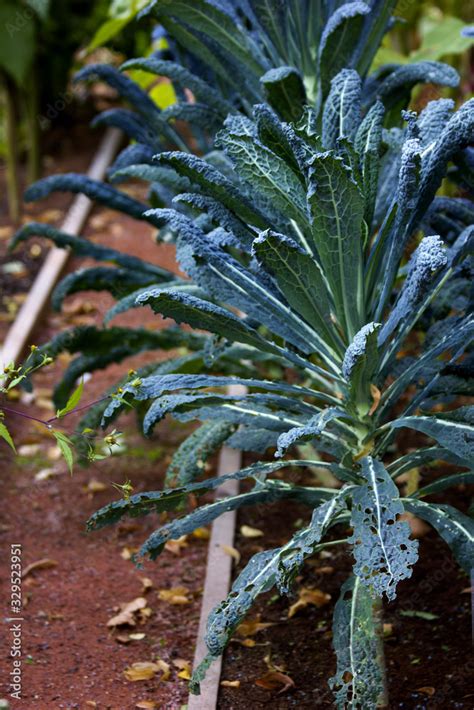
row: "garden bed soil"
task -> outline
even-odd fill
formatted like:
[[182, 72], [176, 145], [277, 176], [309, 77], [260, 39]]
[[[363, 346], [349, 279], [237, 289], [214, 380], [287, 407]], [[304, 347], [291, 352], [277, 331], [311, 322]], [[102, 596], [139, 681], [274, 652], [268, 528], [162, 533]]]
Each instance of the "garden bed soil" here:
[[[247, 618], [272, 625], [250, 636], [236, 635], [226, 651], [223, 666], [218, 706], [219, 710], [245, 710], [301, 708], [333, 708], [333, 696], [326, 682], [335, 674], [335, 658], [332, 647], [332, 615], [341, 584], [350, 576], [352, 561], [346, 549], [339, 546], [328, 550], [306, 564], [297, 580], [292, 598], [280, 598], [273, 590], [261, 596]], [[385, 646], [390, 709], [401, 708], [415, 710], [457, 708], [468, 710], [474, 706], [474, 664], [472, 656], [470, 580], [457, 565], [445, 543], [431, 529], [420, 540], [420, 558], [410, 579], [398, 584], [396, 601], [385, 605], [384, 616], [386, 637]], [[238, 532], [235, 545], [243, 557], [234, 573], [240, 572], [253, 554], [261, 550], [281, 546], [304, 523], [309, 521], [309, 509], [293, 503], [280, 502], [240, 510], [238, 518], [238, 530], [243, 524], [264, 532], [262, 537], [248, 538]], [[332, 596], [326, 605], [319, 607], [307, 605], [288, 620], [288, 609], [297, 599], [301, 588], [316, 589]], [[273, 668], [289, 676], [295, 685], [284, 692], [278, 683], [273, 691], [255, 684]], [[458, 488], [447, 493], [443, 500], [466, 511], [474, 490]], [[334, 540], [344, 536], [345, 531], [334, 528]], [[226, 684], [239, 681], [238, 688]], [[252, 647], [242, 645], [250, 642]]]

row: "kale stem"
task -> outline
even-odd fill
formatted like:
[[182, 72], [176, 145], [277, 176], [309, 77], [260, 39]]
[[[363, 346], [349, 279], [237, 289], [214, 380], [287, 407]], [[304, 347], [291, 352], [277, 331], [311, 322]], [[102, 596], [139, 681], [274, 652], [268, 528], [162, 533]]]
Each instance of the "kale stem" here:
[[376, 640], [376, 658], [380, 673], [380, 685], [381, 683], [380, 693], [377, 704], [377, 708], [388, 708], [388, 693], [386, 675], [386, 670], [383, 635], [383, 606], [381, 598], [378, 598], [372, 601], [372, 613], [375, 630]]

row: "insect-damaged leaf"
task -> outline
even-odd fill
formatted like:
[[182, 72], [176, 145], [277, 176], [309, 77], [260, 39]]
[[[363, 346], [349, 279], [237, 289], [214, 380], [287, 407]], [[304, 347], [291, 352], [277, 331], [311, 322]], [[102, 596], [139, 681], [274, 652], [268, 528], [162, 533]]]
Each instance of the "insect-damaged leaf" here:
[[377, 657], [377, 633], [373, 615], [373, 601], [365, 586], [357, 576], [351, 576], [342, 587], [340, 596], [335, 608], [333, 626], [333, 643], [337, 658], [337, 673], [328, 681], [334, 691], [336, 705], [339, 710], [343, 710], [348, 707], [374, 710], [377, 706], [383, 686], [383, 675], [384, 669], [380, 667]]
[[418, 542], [410, 539], [410, 529], [408, 523], [398, 521], [397, 517], [405, 511], [399, 497], [397, 488], [382, 463], [370, 456], [361, 460], [361, 473], [366, 483], [355, 488], [352, 493], [353, 503], [351, 521], [353, 532], [351, 539], [355, 561], [354, 572], [374, 596], [382, 596], [384, 592], [390, 600], [395, 597], [396, 585], [400, 580], [410, 577], [412, 573], [412, 566], [417, 560]]

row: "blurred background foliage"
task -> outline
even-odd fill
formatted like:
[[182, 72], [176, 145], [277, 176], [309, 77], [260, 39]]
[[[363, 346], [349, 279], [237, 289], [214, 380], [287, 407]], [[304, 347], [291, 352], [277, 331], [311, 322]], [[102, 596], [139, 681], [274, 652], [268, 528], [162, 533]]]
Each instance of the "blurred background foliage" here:
[[[114, 100], [104, 87], [72, 86], [71, 77], [83, 64], [99, 61], [119, 64], [126, 58], [148, 55], [163, 45], [164, 40], [154, 27], [152, 18], [139, 14], [150, 0], [0, 0], [0, 159], [6, 162], [11, 217], [15, 222], [19, 215], [19, 184], [35, 180], [41, 173], [41, 134], [59, 124], [74, 120], [79, 108], [88, 102], [100, 108], [102, 100]], [[460, 35], [463, 28], [474, 23], [474, 0], [446, 0], [434, 3], [415, 0], [400, 0], [396, 12], [397, 19], [376, 57], [373, 70], [387, 63], [408, 63], [425, 59], [447, 61], [458, 69], [463, 79], [458, 90], [443, 90], [434, 97], [427, 86], [419, 88], [412, 98], [414, 107], [440, 95], [465, 100], [473, 93], [474, 38]], [[150, 92], [155, 101], [162, 107], [174, 101], [173, 88], [166, 82], [156, 83], [148, 73], [135, 71], [132, 77]], [[19, 166], [27, 165], [25, 180], [20, 180]]]

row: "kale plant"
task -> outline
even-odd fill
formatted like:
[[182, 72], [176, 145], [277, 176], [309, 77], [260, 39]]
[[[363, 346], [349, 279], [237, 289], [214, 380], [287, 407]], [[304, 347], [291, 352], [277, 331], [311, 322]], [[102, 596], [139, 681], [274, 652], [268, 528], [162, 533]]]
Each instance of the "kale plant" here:
[[[130, 107], [109, 109], [98, 116], [95, 123], [120, 127], [132, 141], [118, 157], [109, 174], [112, 184], [95, 181], [81, 175], [71, 174], [47, 177], [28, 189], [26, 199], [41, 199], [56, 190], [82, 192], [100, 203], [161, 228], [159, 238], [163, 240], [173, 235], [149, 208], [170, 207], [177, 198], [180, 211], [189, 216], [204, 211], [198, 226], [207, 233], [227, 224], [231, 232], [239, 232], [239, 225], [201, 183], [201, 177], [154, 160], [153, 155], [173, 147], [190, 154], [199, 149], [208, 164], [234, 180], [234, 172], [213, 138], [228, 114], [251, 118], [253, 103], [266, 101], [282, 122], [300, 121], [306, 106], [313, 107], [319, 119], [333, 79], [343, 66], [356, 70], [362, 79], [355, 95], [351, 71], [339, 74], [340, 90], [346, 93], [345, 102], [349, 111], [368, 113], [380, 101], [384, 105], [382, 147], [385, 153], [380, 169], [379, 187], [372, 171], [373, 190], [380, 190], [376, 206], [373, 199], [368, 210], [376, 209], [375, 218], [380, 222], [390, 203], [392, 186], [400, 167], [401, 151], [408, 129], [400, 127], [400, 109], [407, 107], [412, 87], [421, 80], [455, 87], [460, 79], [451, 67], [432, 61], [399, 67], [390, 64], [367, 77], [367, 73], [383, 36], [392, 23], [393, 0], [343, 3], [335, 1], [230, 0], [226, 2], [205, 0], [156, 1], [148, 8], [167, 31], [170, 50], [124, 63], [122, 70], [139, 69], [170, 79], [179, 101], [162, 112], [143, 89], [124, 73], [109, 66], [88, 66], [77, 76], [81, 80], [97, 77], [114, 87]], [[153, 264], [58, 231], [45, 224], [29, 224], [19, 234], [15, 242], [39, 234], [79, 255], [95, 258], [99, 265], [70, 274], [59, 284], [53, 296], [53, 307], [59, 310], [65, 296], [83, 290], [109, 290], [117, 300], [105, 323], [135, 304], [137, 293], [153, 285], [198, 294], [198, 287], [177, 279], [173, 274]], [[174, 332], [149, 334], [141, 329], [88, 329], [62, 334], [46, 347], [49, 356], [67, 348], [76, 355], [54, 395], [57, 405], [63, 407], [78, 377], [143, 350], [172, 349], [178, 342], [192, 350], [201, 349], [204, 340]], [[470, 208], [461, 201], [449, 200], [433, 206], [430, 219], [441, 236], [446, 228], [455, 236], [471, 218]], [[426, 145], [452, 108], [449, 100], [435, 102], [424, 114]], [[121, 180], [135, 177], [149, 183], [148, 204], [131, 197], [119, 188]], [[460, 179], [460, 166], [472, 162], [468, 147], [453, 153], [452, 179]], [[325, 134], [339, 118], [328, 110], [325, 120]], [[263, 128], [264, 116], [260, 122], [271, 147], [273, 125]], [[176, 120], [187, 122], [189, 131], [177, 131]], [[462, 173], [467, 180], [472, 171], [463, 168]]]
[[[449, 164], [471, 143], [474, 133], [474, 100], [456, 110], [445, 100], [431, 102], [420, 115], [406, 114], [406, 128], [383, 129], [387, 109], [380, 100], [363, 112], [364, 83], [355, 69], [343, 69], [332, 79], [330, 91], [320, 111], [307, 106], [298, 121], [285, 123], [267, 103], [254, 106], [252, 118], [232, 113], [216, 138], [224, 156], [220, 169], [206, 160], [181, 151], [158, 154], [158, 167], [171, 170], [198, 190], [188, 190], [175, 199], [176, 209], [154, 208], [146, 214], [159, 225], [166, 223], [176, 236], [179, 263], [192, 279], [184, 289], [172, 285], [145, 287], [135, 299], [137, 305], [150, 305], [157, 313], [198, 329], [212, 334], [202, 353], [203, 368], [198, 372], [186, 361], [127, 383], [104, 411], [103, 424], [111, 422], [128, 403], [145, 404], [144, 429], [147, 435], [168, 413], [181, 421], [204, 422], [178, 450], [170, 466], [167, 490], [137, 494], [109, 504], [92, 516], [88, 528], [97, 529], [129, 516], [174, 510], [218, 487], [224, 479], [248, 480], [254, 485], [247, 492], [203, 505], [158, 528], [144, 543], [138, 556], [158, 557], [167, 540], [179, 538], [231, 509], [285, 499], [301, 500], [312, 511], [310, 522], [281, 547], [257, 553], [235, 581], [230, 595], [210, 614], [206, 638], [209, 655], [193, 677], [195, 693], [208, 666], [224, 649], [257, 596], [275, 587], [287, 595], [305, 560], [327, 546], [345, 543], [353, 551], [353, 574], [342, 587], [333, 618], [337, 672], [330, 681], [338, 708], [376, 708], [383, 688], [375, 611], [382, 598], [395, 599], [399, 582], [410, 577], [418, 552], [407, 523], [399, 519], [405, 510], [427, 521], [447, 543], [462, 568], [469, 573], [474, 563], [474, 521], [455, 508], [426, 501], [428, 495], [474, 479], [474, 409], [465, 399], [473, 394], [471, 345], [473, 340], [472, 277], [473, 226], [468, 226], [473, 205], [468, 201], [435, 197]], [[262, 460], [224, 477], [202, 480], [203, 461], [225, 441], [232, 445], [274, 454], [274, 460]], [[402, 498], [396, 483], [400, 476], [416, 466], [446, 461], [459, 469]], [[278, 470], [312, 466], [330, 471], [337, 487], [301, 486], [271, 476]], [[405, 454], [399, 431], [416, 430], [431, 442]], [[305, 442], [313, 446], [314, 458], [300, 457], [298, 446]], [[230, 384], [246, 385], [246, 395], [228, 394]], [[332, 527], [353, 532], [334, 539]], [[227, 356], [227, 370], [218, 371], [219, 357]], [[183, 204], [193, 206], [194, 216], [178, 210]]]

